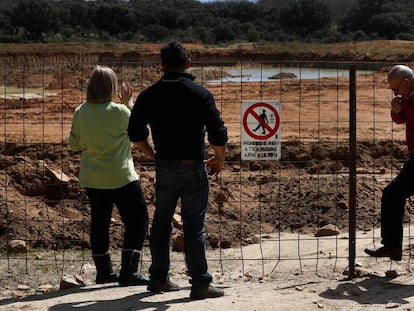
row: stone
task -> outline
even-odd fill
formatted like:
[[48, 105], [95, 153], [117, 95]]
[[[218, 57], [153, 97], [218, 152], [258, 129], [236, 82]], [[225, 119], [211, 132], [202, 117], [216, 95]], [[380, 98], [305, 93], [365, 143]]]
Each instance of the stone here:
[[317, 237], [329, 236], [338, 235], [339, 233], [338, 228], [337, 230], [336, 226], [335, 226], [331, 224], [328, 224], [322, 227], [316, 232], [314, 236]]
[[10, 253], [27, 253], [28, 249], [28, 247], [26, 242], [22, 240], [12, 240], [10, 241], [9, 241], [7, 246]]

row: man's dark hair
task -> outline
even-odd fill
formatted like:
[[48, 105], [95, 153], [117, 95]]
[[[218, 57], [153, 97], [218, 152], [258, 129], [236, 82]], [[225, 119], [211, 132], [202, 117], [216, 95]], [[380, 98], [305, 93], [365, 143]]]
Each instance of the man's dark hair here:
[[181, 70], [185, 69], [186, 63], [187, 65], [188, 55], [186, 49], [182, 45], [182, 44], [176, 41], [174, 41], [167, 44], [160, 50], [161, 54], [161, 64], [169, 68], [173, 68]]

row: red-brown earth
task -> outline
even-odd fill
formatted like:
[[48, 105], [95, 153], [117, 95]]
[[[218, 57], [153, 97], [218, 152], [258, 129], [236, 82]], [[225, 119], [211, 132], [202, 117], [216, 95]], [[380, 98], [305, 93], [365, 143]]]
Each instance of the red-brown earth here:
[[[225, 62], [238, 65], [249, 66], [258, 61], [280, 62], [285, 60], [372, 61], [408, 62], [411, 56], [398, 54], [392, 59], [388, 41], [384, 54], [367, 42], [366, 51], [356, 43], [353, 50], [343, 46], [341, 52], [329, 47], [292, 52], [258, 49], [251, 45], [235, 45], [233, 49], [205, 48], [199, 45], [188, 45], [194, 64], [206, 66], [193, 71], [199, 81], [211, 90], [228, 128], [230, 140], [227, 149], [225, 170], [217, 179], [211, 178], [211, 198], [206, 225], [208, 247], [224, 247], [257, 242], [257, 234], [285, 231], [314, 232], [323, 225], [333, 224], [343, 231], [348, 230], [349, 195], [349, 77], [314, 79], [310, 80], [286, 79], [269, 82], [229, 83], [208, 84], [207, 80], [225, 75]], [[24, 239], [33, 247], [57, 249], [89, 246], [89, 210], [85, 193], [78, 186], [79, 155], [71, 151], [66, 143], [73, 110], [85, 98], [84, 91], [91, 68], [98, 62], [111, 64], [122, 79], [130, 82], [134, 88], [134, 95], [159, 77], [158, 66], [149, 63], [157, 58], [158, 45], [142, 45], [142, 51], [125, 51], [121, 53], [79, 48], [79, 56], [76, 48], [62, 52], [55, 46], [46, 51], [44, 46], [27, 47], [6, 45], [0, 47], [0, 56], [3, 61], [2, 78], [3, 86], [0, 141], [0, 241], [4, 251], [9, 240]], [[369, 229], [379, 225], [379, 201], [381, 190], [398, 169], [406, 155], [403, 126], [393, 126], [389, 119], [389, 102], [391, 95], [386, 82], [386, 71], [390, 64], [384, 64], [381, 69], [357, 77], [357, 202], [356, 221], [358, 229]], [[240, 161], [240, 102], [249, 99], [276, 99], [282, 102], [281, 157], [280, 161]], [[134, 158], [150, 211], [154, 210], [154, 166], [134, 148]], [[115, 209], [111, 230], [112, 246], [121, 247], [122, 223]], [[32, 96], [32, 88], [45, 89], [41, 96]], [[412, 207], [411, 202], [408, 206], [407, 221]], [[408, 48], [401, 41], [397, 48]], [[179, 236], [180, 230], [177, 225], [174, 233]]]

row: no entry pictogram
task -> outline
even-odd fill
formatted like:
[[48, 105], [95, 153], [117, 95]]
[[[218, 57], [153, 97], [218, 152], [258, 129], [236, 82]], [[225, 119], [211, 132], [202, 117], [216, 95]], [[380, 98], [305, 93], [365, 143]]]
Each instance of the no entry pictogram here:
[[281, 108], [281, 102], [274, 100], [269, 100], [265, 102], [262, 100], [258, 101], [252, 100], [247, 100], [242, 102], [241, 117], [241, 160], [280, 160], [281, 156], [280, 130], [281, 118], [280, 114]]
[[[266, 140], [274, 136], [277, 132], [279, 128], [280, 124], [280, 119], [279, 114], [275, 107], [268, 103], [262, 102], [258, 102], [248, 107], [245, 112], [243, 116], [242, 124], [245, 131], [247, 135], [254, 139], [261, 140]], [[268, 115], [272, 117], [270, 123]], [[255, 132], [260, 129], [258, 133]]]

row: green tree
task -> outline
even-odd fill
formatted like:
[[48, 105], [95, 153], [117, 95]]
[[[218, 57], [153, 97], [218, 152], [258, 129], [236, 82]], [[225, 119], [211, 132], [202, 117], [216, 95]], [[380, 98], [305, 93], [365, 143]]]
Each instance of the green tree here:
[[12, 28], [11, 22], [9, 17], [5, 12], [1, 11], [0, 12], [0, 33], [6, 34], [11, 34], [13, 26]]
[[121, 6], [118, 4], [108, 3], [102, 2], [104, 3], [97, 3], [96, 10], [93, 22], [96, 28], [100, 30], [107, 31], [109, 34], [114, 35], [119, 33], [123, 33], [128, 31], [135, 30], [135, 25], [134, 18], [127, 7]]
[[169, 34], [169, 32], [167, 28], [163, 26], [159, 25], [150, 25], [142, 29], [142, 32], [145, 37], [145, 40], [151, 42], [159, 42], [167, 39]]
[[229, 27], [229, 25], [230, 24], [221, 22], [214, 26], [213, 31], [214, 34], [216, 39], [216, 42], [224, 42], [231, 41], [235, 39], [235, 34], [231, 27]]
[[65, 20], [65, 23], [70, 25], [74, 28], [79, 27], [79, 26], [85, 29], [92, 28], [93, 26], [92, 22], [95, 15], [95, 6], [90, 5], [86, 2], [82, 0], [66, 0], [61, 2], [62, 11], [62, 15], [67, 17], [67, 20]]
[[279, 22], [284, 30], [288, 32], [292, 31], [297, 34], [304, 37], [317, 31], [327, 31], [331, 28], [332, 19], [329, 7], [320, 0], [297, 0], [299, 1], [292, 2], [290, 8], [282, 9], [280, 13]]
[[259, 33], [254, 26], [253, 26], [249, 28], [246, 35], [248, 41], [253, 42], [254, 42], [258, 41], [259, 37]]
[[27, 38], [33, 40], [42, 41], [42, 34], [49, 32], [55, 32], [59, 26], [59, 20], [57, 11], [55, 6], [48, 1], [44, 0], [33, 1], [29, 0], [19, 0], [16, 6], [11, 13], [11, 22], [13, 26], [17, 28], [22, 27]]
[[385, 13], [372, 16], [368, 23], [369, 29], [373, 29], [380, 36], [389, 39], [394, 39], [398, 34], [403, 33], [409, 32], [410, 28], [410, 24], [405, 15], [400, 13], [394, 12], [389, 13]]
[[350, 9], [343, 18], [339, 20], [339, 30], [343, 32], [355, 32], [361, 30], [368, 34], [376, 30], [370, 29], [369, 24], [369, 20], [374, 16], [380, 14], [384, 12], [384, 6], [385, 0], [358, 0]]

